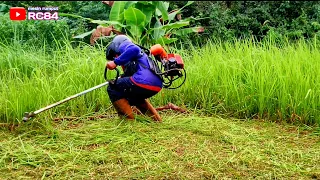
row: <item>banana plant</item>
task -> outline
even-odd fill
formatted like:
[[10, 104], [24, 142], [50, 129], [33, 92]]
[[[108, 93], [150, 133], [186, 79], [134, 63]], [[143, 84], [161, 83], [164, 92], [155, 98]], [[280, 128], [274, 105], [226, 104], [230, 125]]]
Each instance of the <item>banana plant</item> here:
[[[194, 1], [188, 1], [185, 6], [179, 9], [172, 11], [169, 14], [168, 11], [169, 3], [160, 1], [114, 1], [111, 6], [112, 6], [109, 16], [109, 21], [87, 19], [94, 23], [95, 23], [101, 26], [108, 27], [112, 26], [118, 31], [122, 32], [127, 35], [136, 43], [143, 45], [154, 44], [156, 43], [164, 45], [172, 43], [180, 38], [178, 37], [184, 36], [190, 33], [201, 32], [202, 28], [200, 27], [186, 27], [190, 25], [190, 20], [188, 19], [182, 20], [175, 17], [187, 6], [191, 5]], [[91, 31], [77, 36], [78, 37], [83, 37], [91, 34]], [[71, 16], [66, 14], [62, 14], [62, 16]], [[171, 35], [176, 36], [171, 39]]]

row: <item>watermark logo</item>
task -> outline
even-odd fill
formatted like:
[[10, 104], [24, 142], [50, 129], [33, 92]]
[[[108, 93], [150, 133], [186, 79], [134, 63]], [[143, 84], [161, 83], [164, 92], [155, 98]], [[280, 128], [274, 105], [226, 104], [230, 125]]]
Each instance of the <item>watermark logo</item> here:
[[28, 10], [28, 20], [57, 20], [59, 19], [58, 12], [57, 12], [59, 8], [57, 7], [29, 7]]
[[60, 8], [56, 7], [28, 7], [27, 11], [25, 8], [21, 7], [12, 7], [9, 12], [11, 20], [20, 21], [28, 19], [29, 20], [57, 20], [59, 19], [58, 10]]
[[26, 19], [26, 9], [22, 7], [11, 7], [9, 11], [9, 15], [11, 20], [17, 21], [21, 21]]

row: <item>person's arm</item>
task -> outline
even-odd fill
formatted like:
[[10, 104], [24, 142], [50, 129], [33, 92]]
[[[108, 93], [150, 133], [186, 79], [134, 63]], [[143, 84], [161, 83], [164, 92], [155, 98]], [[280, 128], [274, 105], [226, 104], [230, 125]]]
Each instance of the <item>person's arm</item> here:
[[[125, 48], [124, 52], [121, 52], [121, 54], [119, 57], [115, 58], [114, 63], [117, 65], [123, 65], [136, 58], [138, 58], [141, 52], [141, 49], [137, 46], [133, 44], [131, 45], [127, 45], [129, 46]], [[119, 50], [121, 51], [121, 49]]]

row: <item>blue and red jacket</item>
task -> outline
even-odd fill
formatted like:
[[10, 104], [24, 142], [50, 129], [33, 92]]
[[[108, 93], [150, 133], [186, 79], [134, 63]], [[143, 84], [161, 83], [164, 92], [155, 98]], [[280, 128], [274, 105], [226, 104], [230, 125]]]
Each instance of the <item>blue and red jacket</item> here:
[[[141, 53], [142, 51], [140, 47], [131, 42], [124, 42], [120, 45], [119, 50], [121, 55], [116, 58], [115, 57], [114, 63], [117, 65], [123, 66], [127, 64], [128, 62], [133, 61], [138, 61], [137, 70], [130, 78], [130, 80], [136, 85], [143, 88], [154, 91], [158, 92], [161, 91], [163, 85], [161, 79], [149, 69], [150, 67], [148, 62], [148, 58], [147, 54], [143, 53]], [[143, 64], [143, 68], [141, 64]]]

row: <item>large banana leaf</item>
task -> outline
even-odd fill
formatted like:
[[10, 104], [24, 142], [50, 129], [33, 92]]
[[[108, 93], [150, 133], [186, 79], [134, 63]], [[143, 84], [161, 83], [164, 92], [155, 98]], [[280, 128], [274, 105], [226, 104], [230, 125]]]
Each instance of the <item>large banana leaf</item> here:
[[172, 23], [165, 25], [162, 26], [160, 22], [159, 21], [159, 20], [155, 23], [154, 28], [149, 29], [147, 32], [147, 33], [151, 33], [153, 30], [153, 35], [155, 39], [157, 39], [165, 35], [167, 30], [172, 29], [178, 29], [182, 27], [187, 26], [189, 25], [189, 21], [181, 21], [173, 23]]
[[136, 8], [142, 11], [146, 16], [146, 21], [145, 19], [146, 24], [145, 25], [149, 24], [151, 22], [152, 16], [155, 12], [155, 8], [156, 9], [154, 5], [152, 4], [143, 4], [140, 2], [139, 2], [135, 4], [135, 8]]
[[144, 26], [146, 18], [146, 15], [138, 9], [131, 7], [129, 8], [128, 9], [124, 11], [124, 17], [126, 21], [126, 24], [132, 26], [130, 25], [140, 26]]
[[153, 3], [156, 7], [157, 8], [156, 11], [156, 15], [158, 16], [162, 16], [162, 17], [164, 21], [167, 20], [168, 20], [168, 10], [167, 12], [169, 5], [169, 3], [167, 2], [157, 1], [153, 1]]
[[182, 27], [190, 25], [189, 24], [189, 22], [188, 21], [178, 22], [167, 24], [162, 26], [160, 22], [158, 20], [155, 24], [154, 28], [151, 28], [146, 32], [151, 33], [152, 31], [154, 32], [158, 32], [160, 30], [164, 31], [170, 29], [178, 29]]
[[144, 26], [146, 23], [146, 15], [138, 9], [131, 7], [124, 11], [124, 17], [126, 21], [126, 25], [130, 27], [127, 28], [132, 36], [133, 39], [138, 42], [142, 35], [143, 30]]
[[124, 9], [127, 9], [132, 6], [136, 6], [134, 5], [139, 1], [127, 1], [124, 7]]
[[109, 20], [112, 21], [118, 21], [119, 19], [120, 14], [124, 11], [124, 8], [127, 2], [128, 1], [115, 1], [111, 9], [109, 16]]
[[123, 24], [125, 20], [124, 17], [124, 12], [122, 12], [119, 16], [118, 22], [119, 22]]
[[153, 31], [154, 31], [153, 33], [153, 37], [154, 39], [158, 39], [163, 36], [165, 35], [165, 30], [162, 29], [162, 25], [158, 19], [157, 18], [156, 24], [155, 22], [154, 28], [151, 29], [147, 32], [150, 33]]
[[140, 26], [132, 25], [128, 28], [127, 28], [129, 31], [133, 39], [137, 42], [138, 42], [142, 34], [143, 28]]
[[189, 21], [181, 21], [177, 22], [164, 25], [160, 28], [164, 29], [177, 29], [182, 27], [187, 26], [190, 24]]

